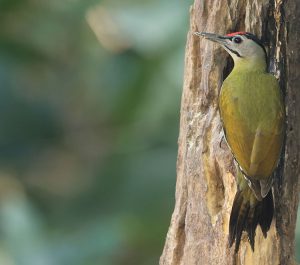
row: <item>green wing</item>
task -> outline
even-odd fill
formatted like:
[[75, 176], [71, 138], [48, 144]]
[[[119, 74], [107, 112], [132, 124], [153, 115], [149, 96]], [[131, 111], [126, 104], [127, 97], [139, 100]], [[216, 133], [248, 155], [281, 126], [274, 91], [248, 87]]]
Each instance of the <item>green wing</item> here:
[[284, 108], [279, 86], [277, 80], [272, 75], [261, 73], [248, 73], [244, 75], [231, 75], [224, 81], [219, 98], [219, 105], [221, 117], [227, 141], [235, 158], [245, 174], [253, 179], [262, 180], [267, 181], [277, 165], [283, 140], [284, 124]]

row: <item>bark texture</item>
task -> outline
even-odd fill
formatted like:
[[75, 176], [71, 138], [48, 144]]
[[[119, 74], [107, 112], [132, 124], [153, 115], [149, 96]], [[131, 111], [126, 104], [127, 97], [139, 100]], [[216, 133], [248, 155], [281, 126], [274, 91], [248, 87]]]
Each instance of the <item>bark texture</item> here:
[[[229, 1], [211, 0], [196, 0], [190, 11], [191, 21], [186, 50], [184, 83], [181, 108], [180, 130], [177, 169], [176, 202], [160, 263], [162, 265], [184, 264], [188, 265], [199, 264], [250, 264], [294, 264], [294, 236], [298, 202], [299, 151], [300, 135], [300, 56], [300, 2], [296, 0], [233, 0]], [[260, 227], [256, 231], [254, 254], [244, 234], [238, 255], [234, 255], [234, 247], [228, 249], [228, 222], [236, 187], [234, 176], [235, 172], [232, 156], [225, 142], [221, 142], [222, 134], [217, 102], [220, 87], [232, 64], [224, 50], [208, 41], [191, 34], [196, 31], [202, 31], [223, 34], [236, 31], [248, 31], [264, 38], [269, 48], [270, 62], [270, 70], [278, 77], [285, 98], [287, 118], [286, 135], [286, 143], [279, 166], [275, 174], [275, 182], [273, 186], [275, 199], [275, 216], [267, 238], [263, 238]]]

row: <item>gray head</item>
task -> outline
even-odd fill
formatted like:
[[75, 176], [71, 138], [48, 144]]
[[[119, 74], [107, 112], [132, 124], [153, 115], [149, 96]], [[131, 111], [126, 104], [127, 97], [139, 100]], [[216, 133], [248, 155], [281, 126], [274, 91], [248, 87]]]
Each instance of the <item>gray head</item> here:
[[232, 57], [236, 61], [245, 59], [256, 60], [262, 60], [266, 61], [266, 51], [261, 41], [254, 35], [250, 33], [246, 32], [237, 32], [228, 34], [223, 36], [211, 33], [201, 32], [195, 32], [194, 35], [201, 36], [209, 40], [217, 43], [223, 47]]

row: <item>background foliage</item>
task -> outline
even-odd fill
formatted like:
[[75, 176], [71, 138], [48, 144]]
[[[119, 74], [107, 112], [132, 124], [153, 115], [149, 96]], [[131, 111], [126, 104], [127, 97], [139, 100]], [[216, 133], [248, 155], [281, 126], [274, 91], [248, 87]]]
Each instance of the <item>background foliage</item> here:
[[180, 98], [182, 82], [185, 38], [188, 27], [188, 9], [191, 1], [71, 0], [0, 0], [0, 7], [0, 121], [0, 265], [32, 265], [157, 264], [161, 253], [174, 201], [175, 176]]
[[0, 265], [80, 265], [157, 264], [161, 253], [174, 202], [175, 177], [180, 100], [182, 83], [185, 39], [188, 28], [189, 6], [193, 1], [165, 0], [138, 1], [130, 0], [0, 0], [0, 121]]

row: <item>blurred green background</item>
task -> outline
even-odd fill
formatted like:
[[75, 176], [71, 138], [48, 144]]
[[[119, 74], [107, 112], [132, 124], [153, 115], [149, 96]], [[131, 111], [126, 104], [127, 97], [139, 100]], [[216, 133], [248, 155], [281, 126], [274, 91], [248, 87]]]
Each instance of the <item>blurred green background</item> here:
[[0, 161], [0, 265], [107, 265], [130, 264], [147, 265], [157, 264], [162, 250], [173, 207], [176, 175], [176, 162], [179, 115], [184, 59], [184, 50], [189, 20], [189, 7], [192, 1], [166, 0], [137, 1], [127, 0], [0, 0]]
[[184, 59], [184, 50], [189, 18], [189, 7], [193, 1], [165, 0], [138, 1], [133, 0], [0, 0], [0, 122], [0, 265], [7, 265], [136, 265], [156, 265], [162, 250], [174, 203], [178, 126]]

